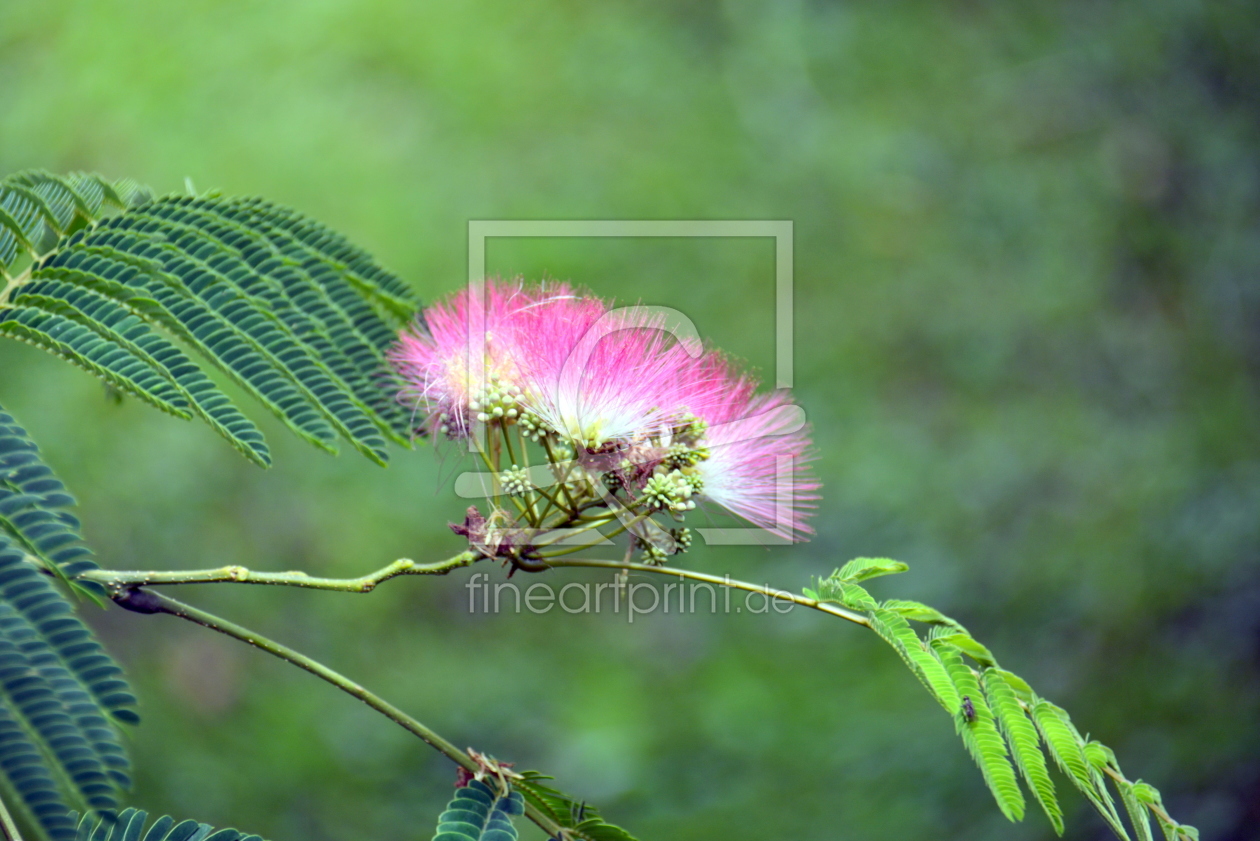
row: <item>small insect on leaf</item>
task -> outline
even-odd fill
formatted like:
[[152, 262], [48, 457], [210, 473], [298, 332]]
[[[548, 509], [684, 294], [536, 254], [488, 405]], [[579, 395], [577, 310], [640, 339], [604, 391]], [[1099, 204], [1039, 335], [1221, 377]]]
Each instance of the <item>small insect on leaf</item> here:
[[976, 716], [974, 705], [969, 695], [962, 695], [961, 712], [965, 720], [969, 723], [973, 722]]

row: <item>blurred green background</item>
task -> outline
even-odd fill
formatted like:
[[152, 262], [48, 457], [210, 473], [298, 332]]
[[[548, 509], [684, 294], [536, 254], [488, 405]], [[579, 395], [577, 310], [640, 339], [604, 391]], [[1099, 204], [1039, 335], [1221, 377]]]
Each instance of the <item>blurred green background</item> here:
[[[1005, 662], [1116, 750], [1127, 773], [1159, 785], [1172, 812], [1213, 839], [1260, 839], [1260, 154], [1260, 11], [1254, 3], [843, 3], [489, 2], [431, 5], [394, 0], [5, 2], [0, 7], [0, 168], [91, 169], [175, 192], [185, 183], [287, 202], [346, 232], [432, 300], [465, 280], [468, 219], [793, 219], [796, 229], [796, 390], [814, 425], [825, 494], [813, 543], [795, 547], [696, 549], [689, 565], [796, 589], [854, 555], [896, 556], [912, 571], [873, 586], [878, 595], [923, 599], [961, 620]], [[1049, 839], [1053, 833], [1038, 813], [1015, 827], [1002, 819], [940, 710], [875, 635], [817, 616], [608, 616], [468, 615], [466, 573], [445, 579], [401, 579], [368, 596], [208, 586], [182, 595], [320, 657], [461, 743], [549, 773], [645, 839]], [[458, 457], [423, 446], [382, 470], [349, 452], [333, 460], [299, 443], [256, 410], [277, 455], [274, 470], [255, 470], [204, 427], [106, 400], [97, 381], [20, 344], [0, 342], [0, 401], [29, 427], [82, 502], [86, 532], [106, 565], [124, 568], [250, 567], [355, 576], [402, 556], [432, 561], [459, 548], [444, 525], [464, 508], [448, 488]], [[177, 620], [88, 610], [138, 686], [146, 722], [134, 731], [135, 805], [287, 839], [426, 839], [451, 789], [452, 767], [398, 728], [305, 673]], [[720, 345], [773, 373], [773, 251], [769, 240], [493, 240], [487, 263], [494, 274], [568, 278], [606, 295], [678, 307]], [[1072, 840], [1110, 837], [1060, 780]]]

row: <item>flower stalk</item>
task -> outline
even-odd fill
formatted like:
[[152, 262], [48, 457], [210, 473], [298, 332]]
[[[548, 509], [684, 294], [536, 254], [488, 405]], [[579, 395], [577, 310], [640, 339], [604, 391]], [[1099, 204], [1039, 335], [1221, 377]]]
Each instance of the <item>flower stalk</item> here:
[[[469, 754], [424, 724], [355, 682], [306, 655], [242, 626], [190, 605], [152, 591], [135, 588], [119, 590], [113, 599], [127, 609], [142, 613], [165, 613], [194, 623], [250, 645], [311, 673], [356, 698], [413, 734], [470, 773], [478, 776], [485, 768]], [[562, 832], [561, 826], [527, 802], [524, 814], [552, 838]]]

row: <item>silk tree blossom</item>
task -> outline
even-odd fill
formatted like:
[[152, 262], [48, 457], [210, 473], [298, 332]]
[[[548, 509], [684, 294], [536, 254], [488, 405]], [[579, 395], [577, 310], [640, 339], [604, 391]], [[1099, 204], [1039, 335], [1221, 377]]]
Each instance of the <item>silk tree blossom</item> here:
[[520, 339], [523, 374], [531, 412], [543, 430], [556, 433], [580, 451], [597, 454], [601, 449], [626, 447], [668, 430], [681, 420], [691, 403], [711, 399], [715, 389], [686, 394], [686, 382], [679, 375], [692, 359], [704, 353], [699, 339], [669, 330], [665, 314], [648, 307], [615, 308], [598, 298], [554, 295], [523, 315]]
[[[804, 521], [817, 499], [818, 484], [808, 472], [809, 441], [802, 413], [784, 392], [757, 395], [757, 383], [718, 351], [706, 348], [692, 329], [679, 329], [661, 308], [619, 307], [567, 285], [493, 281], [464, 290], [427, 309], [425, 321], [404, 332], [389, 357], [407, 384], [400, 398], [424, 415], [424, 430], [456, 439], [472, 435], [493, 477], [493, 507], [486, 518], [470, 508], [470, 521], [491, 523], [514, 539], [477, 542], [520, 569], [545, 568], [546, 558], [572, 550], [557, 547], [569, 532], [579, 535], [610, 526], [610, 537], [625, 530], [648, 561], [658, 563], [691, 545], [690, 531], [670, 525], [707, 500], [783, 538], [800, 541], [812, 532]], [[531, 459], [527, 439], [542, 445], [545, 455]], [[466, 523], [461, 534], [479, 531]]]
[[528, 289], [519, 282], [492, 282], [471, 286], [426, 309], [424, 317], [402, 333], [388, 357], [405, 382], [399, 399], [423, 417], [423, 430], [458, 438], [468, 435], [473, 419], [487, 420], [496, 408], [514, 418], [519, 411], [514, 406], [520, 394], [520, 354], [517, 340], [521, 315], [546, 291], [540, 288]]
[[636, 448], [632, 457], [639, 471], [640, 481], [622, 480], [664, 511], [675, 513], [696, 507], [696, 500], [711, 502], [781, 538], [794, 541], [805, 540], [812, 532], [806, 521], [817, 501], [820, 486], [809, 470], [812, 453], [803, 411], [782, 391], [758, 394], [756, 380], [742, 373], [724, 355], [712, 350], [675, 373], [684, 393], [699, 396], [693, 403], [700, 408], [670, 433]]
[[729, 399], [702, 418], [707, 426], [703, 439], [708, 457], [696, 465], [705, 498], [784, 539], [800, 541], [814, 532], [805, 520], [816, 504], [820, 485], [809, 470], [810, 442], [803, 412], [783, 391], [755, 395], [752, 383], [745, 380], [729, 391]]

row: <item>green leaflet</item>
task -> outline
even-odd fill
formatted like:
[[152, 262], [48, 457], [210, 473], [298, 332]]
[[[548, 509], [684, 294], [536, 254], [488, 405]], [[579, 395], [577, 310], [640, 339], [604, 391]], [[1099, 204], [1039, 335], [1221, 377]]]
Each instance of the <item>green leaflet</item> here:
[[1137, 801], [1145, 806], [1150, 807], [1164, 836], [1167, 841], [1198, 841], [1199, 835], [1197, 828], [1180, 824], [1170, 818], [1164, 809], [1161, 796], [1158, 790], [1143, 781], [1139, 780], [1131, 784], [1131, 790], [1134, 797]]
[[78, 824], [76, 832], [69, 837], [75, 841], [264, 841], [259, 835], [246, 834], [234, 829], [224, 829], [216, 831], [208, 825], [189, 820], [178, 822], [166, 815], [154, 821], [144, 833], [144, 826], [148, 817], [148, 813], [128, 807], [111, 820], [107, 818], [95, 820], [85, 815]]
[[30, 307], [0, 308], [0, 335], [22, 341], [51, 353], [99, 377], [118, 390], [132, 395], [167, 413], [186, 419], [190, 417], [186, 403], [176, 388], [143, 359], [86, 327], [62, 316]]
[[[1106, 785], [1105, 776], [1113, 777], [1142, 841], [1149, 837], [1148, 811], [1154, 814], [1167, 839], [1174, 841], [1198, 841], [1197, 829], [1175, 823], [1163, 810], [1158, 791], [1146, 783], [1125, 781], [1110, 749], [1098, 742], [1085, 742], [1062, 709], [1038, 697], [1023, 678], [998, 667], [993, 654], [955, 621], [921, 602], [893, 599], [877, 604], [855, 580], [903, 571], [906, 565], [886, 560], [856, 559], [803, 592], [812, 599], [839, 603], [866, 612], [869, 627], [888, 642], [953, 719], [966, 748], [976, 761], [1001, 810], [1010, 820], [1022, 820], [1026, 805], [1014, 769], [1018, 769], [1058, 835], [1064, 831], [1063, 817], [1041, 744], [1106, 821], [1118, 838], [1129, 839]], [[920, 637], [907, 619], [931, 624], [925, 639]], [[566, 808], [562, 802], [546, 813], [553, 816]], [[978, 664], [978, 669], [966, 664], [964, 653]]]
[[253, 224], [266, 227], [269, 231], [282, 231], [289, 234], [309, 252], [326, 259], [343, 273], [347, 281], [382, 309], [390, 313], [401, 322], [411, 319], [415, 312], [412, 293], [400, 280], [375, 263], [367, 252], [353, 245], [341, 235], [291, 209], [276, 205], [259, 197], [238, 201], [229, 214], [235, 218], [248, 217]]
[[553, 778], [535, 771], [525, 771], [514, 781], [516, 789], [523, 794], [527, 802], [556, 823], [568, 830], [572, 838], [587, 841], [638, 841], [635, 837], [620, 827], [605, 822], [597, 808], [584, 802], [580, 802], [542, 782]]
[[936, 654], [926, 646], [903, 616], [894, 611], [878, 608], [870, 611], [871, 628], [894, 648], [915, 674], [948, 713], [955, 715], [960, 708], [961, 699], [953, 681]]
[[1045, 759], [1041, 751], [1038, 733], [1021, 706], [1015, 692], [1000, 671], [992, 668], [982, 671], [983, 686], [989, 705], [1007, 741], [1012, 759], [1057, 833], [1061, 836], [1064, 829], [1062, 812], [1058, 804], [1054, 784], [1050, 777]]
[[1129, 835], [1120, 820], [1113, 801], [1108, 791], [1097, 784], [1095, 772], [1085, 755], [1085, 743], [1064, 710], [1043, 699], [1037, 699], [1031, 709], [1032, 717], [1052, 757], [1072, 782], [1087, 798], [1120, 839], [1128, 839]]
[[7, 535], [18, 547], [39, 559], [66, 580], [84, 570], [98, 568], [78, 534], [79, 523], [70, 511], [76, 503], [48, 466], [44, 464], [37, 447], [15, 420], [0, 407], [0, 537]]
[[956, 728], [969, 752], [980, 768], [985, 781], [1004, 815], [1012, 821], [1022, 820], [1025, 810], [1025, 801], [1006, 751], [1006, 746], [995, 725], [994, 715], [987, 704], [976, 677], [965, 663], [957, 647], [941, 639], [933, 640], [933, 645], [959, 694], [970, 702], [970, 716], [961, 709], [955, 716]]
[[269, 450], [258, 429], [197, 366], [187, 354], [156, 331], [166, 330], [226, 373], [307, 442], [331, 452], [339, 436], [377, 464], [387, 462], [386, 440], [410, 444], [410, 414], [394, 399], [397, 389], [386, 356], [402, 324], [416, 316], [418, 305], [407, 286], [337, 234], [291, 210], [254, 199], [178, 196], [154, 199], [130, 182], [111, 183], [92, 175], [55, 176], [30, 171], [0, 180], [0, 268], [7, 268], [29, 251], [39, 252], [0, 307], [0, 334], [31, 343], [101, 377], [116, 391], [133, 395], [177, 417], [198, 416], [255, 463], [269, 465]]
[[916, 601], [897, 599], [889, 599], [881, 603], [879, 607], [897, 612], [908, 619], [928, 624], [939, 625], [955, 629], [965, 633], [963, 626], [955, 620], [926, 605]]
[[74, 837], [74, 825], [65, 817], [72, 804], [91, 809], [115, 809], [115, 789], [129, 786], [129, 765], [117, 731], [108, 719], [136, 723], [135, 699], [117, 664], [108, 656], [62, 594], [34, 563], [69, 576], [97, 567], [78, 534], [78, 523], [71, 512], [75, 502], [41, 458], [36, 446], [10, 416], [0, 409], [0, 772], [11, 803], [21, 805], [34, 824], [55, 841]]
[[[335, 431], [286, 376], [281, 361], [272, 358], [233, 323], [212, 310], [183, 289], [178, 279], [163, 273], [156, 277], [151, 272], [119, 259], [129, 255], [98, 243], [90, 253], [72, 249], [57, 253], [46, 259], [39, 269], [41, 276], [46, 267], [63, 267], [100, 275], [135, 289], [139, 295], [152, 299], [169, 320], [163, 319], [165, 327], [231, 376], [299, 436], [325, 451], [334, 452]], [[134, 239], [119, 240], [118, 245], [137, 247]], [[107, 247], [113, 251], [108, 257], [103, 254]]]
[[221, 214], [206, 200], [187, 200], [183, 203], [141, 209], [150, 218], [159, 219], [167, 241], [199, 254], [198, 259], [234, 284], [242, 293], [257, 297], [300, 339], [308, 344], [330, 371], [360, 399], [385, 434], [400, 439], [408, 432], [401, 406], [392, 400], [381, 405], [378, 375], [387, 367], [383, 349], [393, 343], [395, 330], [374, 317], [369, 304], [342, 281], [349, 294], [331, 295], [328, 288], [337, 286], [340, 278], [330, 264], [300, 253], [301, 265], [281, 248], [292, 238], [270, 227], [266, 232], [250, 229]]
[[127, 350], [159, 372], [174, 386], [191, 409], [248, 458], [265, 467], [270, 464], [269, 451], [259, 430], [197, 366], [182, 350], [146, 325], [137, 313], [102, 293], [60, 280], [39, 278], [23, 286], [12, 300], [19, 305], [27, 305], [68, 318]]
[[968, 634], [963, 632], [936, 637], [940, 642], [947, 643], [956, 647], [983, 666], [990, 667], [996, 667], [996, 660], [987, 648], [975, 640]]
[[516, 841], [518, 836], [511, 817], [524, 813], [524, 799], [520, 793], [498, 788], [480, 780], [471, 780], [469, 784], [458, 789], [455, 795], [439, 818], [433, 841]]
[[[1154, 841], [1150, 825], [1150, 811], [1147, 807], [1153, 802], [1150, 798], [1153, 791], [1155, 801], [1158, 801], [1158, 792], [1148, 785], [1134, 783], [1125, 778], [1111, 749], [1099, 742], [1091, 740], [1085, 743], [1084, 752], [1092, 767], [1095, 786], [1104, 790], [1108, 777], [1119, 794], [1138, 841]], [[1176, 831], [1176, 827], [1170, 824], [1164, 831], [1166, 836], [1170, 830]], [[1138, 797], [1139, 784], [1142, 788], [1143, 798]]]
[[112, 184], [95, 175], [75, 173], [62, 177], [31, 169], [0, 179], [0, 270], [7, 270], [19, 256], [25, 253], [34, 253], [45, 239], [66, 235], [96, 219], [106, 207], [123, 209], [149, 199], [149, 193], [129, 179]]
[[996, 668], [992, 670], [1002, 677], [1015, 693], [1021, 703], [1030, 708], [1035, 701], [1035, 695], [1032, 690], [1030, 685], [1020, 677], [1009, 671], [1000, 668]]
[[857, 583], [871, 578], [901, 573], [907, 571], [909, 567], [905, 563], [888, 559], [857, 558], [850, 561], [831, 575], [832, 579]]
[[[345, 437], [372, 459], [383, 461], [383, 442], [379, 437], [380, 428], [389, 429], [386, 422], [369, 417], [370, 410], [327, 363], [336, 367], [345, 358], [308, 316], [293, 309], [274, 280], [258, 274], [231, 247], [200, 229], [149, 212], [170, 210], [163, 205], [148, 205], [102, 224], [101, 230], [125, 230], [138, 237], [131, 242], [158, 244], [159, 248], [150, 252], [162, 262], [165, 270], [181, 279], [186, 289], [225, 319], [288, 374], [305, 398]], [[87, 243], [94, 242], [95, 233], [83, 239]], [[241, 246], [242, 237], [228, 237]], [[347, 365], [342, 370], [354, 375]]]
[[1138, 800], [1133, 790], [1133, 784], [1127, 781], [1113, 781], [1129, 816], [1130, 824], [1133, 826], [1137, 841], [1154, 841], [1151, 829], [1147, 807]]
[[863, 588], [859, 585], [844, 581], [839, 581], [831, 579], [822, 579], [817, 582], [818, 591], [806, 588], [803, 594], [820, 602], [833, 602], [854, 610], [869, 610], [879, 606], [873, 597]]

